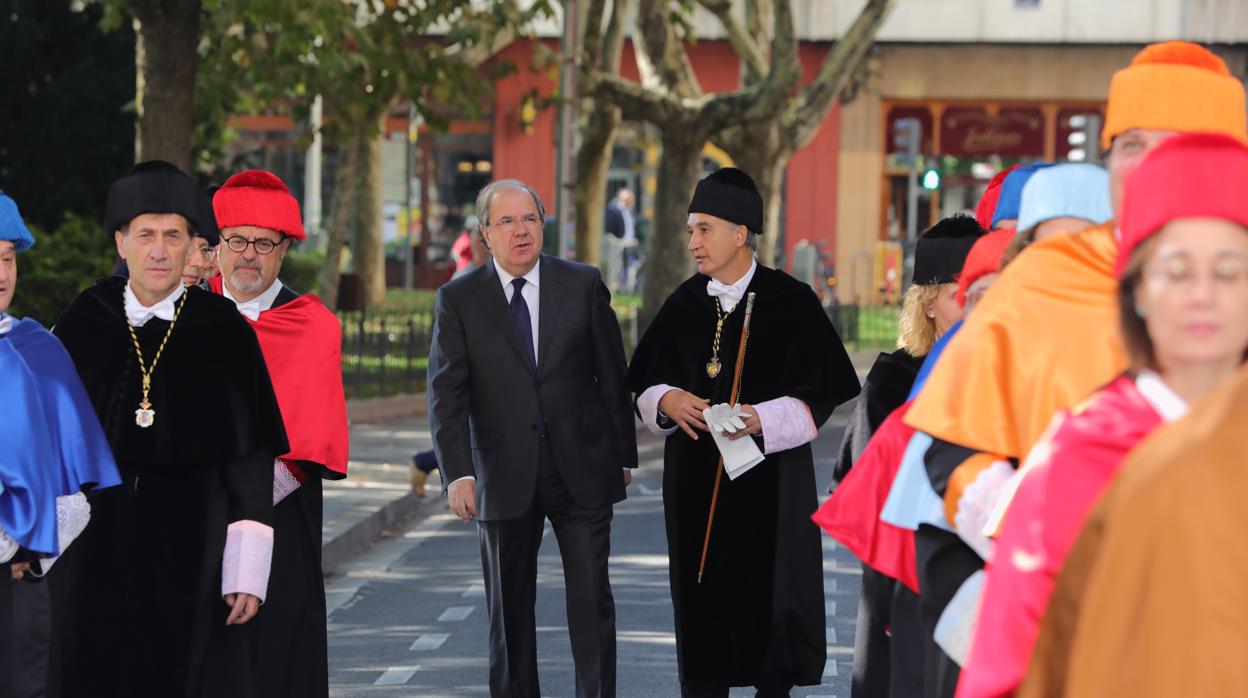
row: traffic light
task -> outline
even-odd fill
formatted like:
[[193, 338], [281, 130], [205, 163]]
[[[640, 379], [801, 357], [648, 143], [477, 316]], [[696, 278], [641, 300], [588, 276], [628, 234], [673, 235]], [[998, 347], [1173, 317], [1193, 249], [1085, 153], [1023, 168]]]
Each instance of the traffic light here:
[[911, 117], [897, 119], [894, 123], [894, 144], [896, 148], [896, 156], [898, 165], [909, 168], [913, 166], [920, 151], [922, 126], [919, 119]]
[[924, 173], [921, 180], [923, 188], [929, 190], [935, 190], [940, 187], [941, 177], [940, 172], [935, 168], [928, 168]]
[[1067, 124], [1071, 130], [1067, 137], [1068, 150], [1065, 159], [1074, 162], [1096, 162], [1099, 158], [1099, 139], [1101, 128], [1101, 118], [1099, 114], [1077, 114], [1069, 117]]

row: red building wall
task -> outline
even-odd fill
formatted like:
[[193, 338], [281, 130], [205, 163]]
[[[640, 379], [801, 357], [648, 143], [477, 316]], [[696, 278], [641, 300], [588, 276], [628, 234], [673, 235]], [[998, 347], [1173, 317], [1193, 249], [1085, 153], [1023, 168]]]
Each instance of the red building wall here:
[[[509, 60], [515, 64], [517, 70], [495, 84], [493, 130], [494, 137], [493, 158], [494, 175], [496, 179], [511, 178], [520, 179], [530, 186], [542, 197], [550, 214], [555, 204], [557, 109], [552, 108], [540, 110], [531, 133], [525, 133], [521, 126], [520, 109], [525, 96], [535, 89], [541, 97], [549, 97], [558, 86], [546, 72], [532, 70], [532, 44], [528, 41], [518, 41], [505, 48], [495, 60]], [[558, 50], [558, 42], [548, 42], [552, 49]]]
[[[531, 135], [521, 130], [519, 111], [524, 96], [536, 88], [541, 96], [551, 95], [557, 84], [546, 74], [530, 70], [532, 49], [530, 42], [516, 42], [503, 51], [499, 58], [513, 61], [518, 70], [496, 84], [494, 118], [494, 171], [497, 178], [516, 177], [533, 186], [551, 208], [554, 204], [556, 161], [555, 144], [557, 110], [548, 109], [541, 111]], [[835, 255], [836, 189], [839, 154], [839, 109], [834, 107], [811, 143], [794, 155], [788, 166], [784, 223], [786, 230], [786, 259], [791, 259], [792, 247], [802, 239], [819, 242], [827, 255]], [[739, 59], [725, 41], [701, 41], [688, 48], [689, 57], [702, 89], [708, 92], [732, 91], [738, 88]], [[828, 48], [827, 44], [802, 44], [799, 50], [806, 81], [812, 80]], [[622, 53], [621, 74], [631, 80], [639, 80], [632, 43], [626, 42]]]
[[[839, 104], [834, 106], [811, 142], [790, 159], [786, 176], [785, 228], [786, 232], [786, 260], [791, 260], [794, 246], [803, 239], [817, 243], [830, 260], [835, 259], [836, 246], [837, 188], [840, 143], [839, 138]], [[830, 46], [802, 44], [799, 54], [806, 82], [813, 80]]]

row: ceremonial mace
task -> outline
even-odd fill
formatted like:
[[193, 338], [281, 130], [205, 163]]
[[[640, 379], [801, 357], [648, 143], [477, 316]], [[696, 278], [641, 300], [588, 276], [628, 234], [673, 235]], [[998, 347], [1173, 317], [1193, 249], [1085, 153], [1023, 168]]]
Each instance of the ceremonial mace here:
[[[739, 399], [740, 385], [747, 342], [755, 297], [755, 293], [750, 291], [747, 295], [743, 326], [736, 361], [729, 405], [734, 407]], [[724, 470], [724, 459], [721, 452], [716, 468], [716, 474], [698, 571], [697, 584], [701, 583], [708, 551], [712, 527], [716, 509], [718, 495]]]

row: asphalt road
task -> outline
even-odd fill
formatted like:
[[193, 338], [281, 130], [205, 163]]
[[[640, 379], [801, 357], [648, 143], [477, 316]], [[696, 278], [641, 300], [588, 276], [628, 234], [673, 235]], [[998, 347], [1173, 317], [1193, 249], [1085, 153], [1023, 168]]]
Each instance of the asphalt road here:
[[[488, 696], [488, 637], [476, 527], [459, 521], [445, 509], [416, 522], [358, 556], [327, 581], [331, 696]], [[661, 499], [661, 441], [646, 434], [640, 443], [642, 465], [629, 490], [629, 498], [615, 509], [611, 571], [617, 614], [619, 696], [657, 698], [679, 695]], [[822, 686], [795, 689], [793, 697], [849, 697], [853, 634], [860, 574], [856, 558], [824, 535], [824, 561], [827, 613], [828, 662]], [[548, 526], [540, 557], [537, 613], [540, 679], [544, 697], [572, 698], [576, 692], [564, 610], [562, 570], [557, 544]], [[827, 483], [850, 405], [842, 406], [822, 430], [814, 446], [819, 483]], [[734, 689], [733, 696], [753, 696], [751, 689]]]

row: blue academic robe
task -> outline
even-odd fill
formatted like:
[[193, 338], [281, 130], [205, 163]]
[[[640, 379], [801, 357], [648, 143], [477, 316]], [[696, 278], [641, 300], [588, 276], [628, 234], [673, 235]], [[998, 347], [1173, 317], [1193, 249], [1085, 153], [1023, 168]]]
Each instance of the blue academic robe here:
[[0, 337], [0, 404], [6, 405], [6, 438], [0, 441], [0, 525], [25, 549], [41, 555], [59, 555], [61, 551], [56, 532], [56, 497], [122, 484], [111, 451], [75, 369], [60, 341], [32, 319], [15, 320], [10, 331]]

